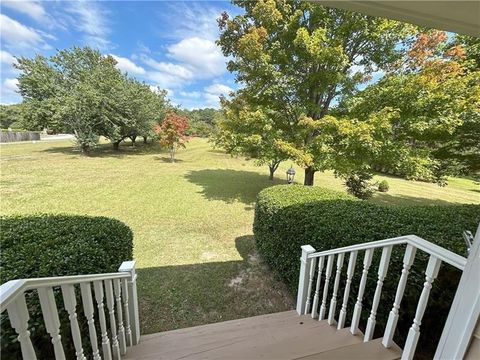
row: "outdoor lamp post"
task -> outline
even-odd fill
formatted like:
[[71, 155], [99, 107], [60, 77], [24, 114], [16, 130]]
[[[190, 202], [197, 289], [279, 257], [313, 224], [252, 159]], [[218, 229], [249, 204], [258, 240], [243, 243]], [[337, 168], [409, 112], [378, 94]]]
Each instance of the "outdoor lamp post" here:
[[292, 184], [294, 179], [294, 177], [296, 173], [292, 166], [286, 171], [287, 178], [287, 182], [288, 184]]

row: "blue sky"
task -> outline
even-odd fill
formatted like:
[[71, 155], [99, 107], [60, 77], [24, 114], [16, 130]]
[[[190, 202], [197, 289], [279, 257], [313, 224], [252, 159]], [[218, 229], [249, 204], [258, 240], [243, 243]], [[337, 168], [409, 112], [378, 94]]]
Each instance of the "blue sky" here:
[[226, 60], [215, 43], [218, 33], [216, 19], [223, 10], [234, 15], [241, 11], [228, 2], [135, 1], [108, 2], [76, 1], [63, 2], [57, 1], [46, 2], [32, 1], [1, 1], [1, 104], [19, 103], [22, 99], [16, 92], [16, 78], [18, 74], [12, 65], [15, 56], [31, 57], [38, 53], [46, 56], [54, 54], [57, 49], [86, 45], [98, 48], [102, 53], [114, 56], [118, 62], [117, 67], [142, 81], [167, 90], [173, 103], [188, 108], [218, 107], [219, 96], [236, 88], [233, 75], [228, 72], [225, 64]]

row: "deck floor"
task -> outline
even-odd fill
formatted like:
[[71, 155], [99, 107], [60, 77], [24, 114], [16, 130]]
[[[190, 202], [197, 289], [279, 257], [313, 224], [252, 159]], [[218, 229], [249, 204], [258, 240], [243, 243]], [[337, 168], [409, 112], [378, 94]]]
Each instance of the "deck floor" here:
[[338, 330], [334, 327], [328, 325], [326, 321], [317, 321], [308, 316], [298, 316], [294, 310], [278, 313], [188, 328], [143, 336], [139, 345], [129, 349], [125, 359], [170, 359], [303, 359], [307, 360], [320, 359], [365, 359], [392, 360], [401, 358], [401, 350], [396, 346], [386, 350], [381, 344], [381, 338], [364, 344], [362, 337], [352, 335], [348, 329]]

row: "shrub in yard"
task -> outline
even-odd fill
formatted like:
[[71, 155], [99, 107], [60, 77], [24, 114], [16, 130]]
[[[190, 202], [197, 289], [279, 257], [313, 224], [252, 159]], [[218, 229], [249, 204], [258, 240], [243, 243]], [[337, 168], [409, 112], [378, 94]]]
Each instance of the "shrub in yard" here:
[[[480, 220], [480, 205], [424, 206], [405, 207], [401, 206], [383, 206], [363, 201], [342, 193], [316, 187], [288, 186], [272, 186], [263, 190], [258, 196], [255, 210], [254, 233], [259, 252], [272, 270], [284, 280], [294, 294], [297, 290], [300, 250], [301, 245], [309, 244], [319, 251], [404, 235], [414, 234], [466, 257], [466, 249], [462, 237], [462, 232], [467, 229], [475, 231]], [[428, 353], [439, 338], [459, 281], [460, 271], [444, 264], [434, 285], [422, 326], [423, 330], [419, 347]], [[401, 346], [411, 324], [422, 287], [425, 280], [424, 273], [428, 256], [424, 252], [418, 251], [408, 282], [401, 308], [397, 335], [395, 339]], [[402, 268], [403, 248], [396, 247], [392, 254], [388, 275], [385, 281], [379, 310], [377, 316], [376, 336], [382, 336], [388, 313], [392, 307], [396, 289]], [[370, 269], [364, 301], [364, 310], [362, 314], [362, 324], [366, 325], [376, 285], [378, 264], [381, 251], [376, 249], [374, 260]], [[359, 253], [348, 307], [350, 320], [362, 270], [363, 253]], [[342, 285], [345, 280], [345, 265], [343, 266]], [[343, 294], [341, 285], [339, 294]]]
[[366, 200], [372, 196], [374, 192], [374, 189], [370, 181], [373, 178], [372, 174], [365, 172], [358, 172], [360, 173], [355, 173], [348, 175], [345, 179], [345, 185], [347, 188], [347, 193], [351, 194], [360, 199]]
[[389, 188], [389, 182], [388, 184], [387, 180], [383, 180], [378, 183], [378, 191], [381, 192], [388, 192]]
[[[32, 215], [26, 216], [0, 217], [0, 246], [2, 250], [0, 258], [0, 278], [2, 283], [13, 279], [116, 272], [122, 261], [132, 260], [133, 235], [129, 227], [117, 220], [104, 217], [98, 217], [67, 215]], [[26, 294], [30, 313], [30, 328], [31, 336], [39, 358], [48, 358], [53, 352], [53, 347], [43, 345], [51, 342], [46, 334], [37, 296], [31, 292]], [[20, 350], [14, 331], [10, 328], [6, 312], [1, 314], [2, 338], [2, 358], [20, 358]], [[63, 308], [63, 301], [59, 290], [54, 288], [62, 326], [61, 324], [62, 339], [68, 339], [70, 335], [68, 316]], [[86, 327], [85, 317], [79, 313], [78, 318], [82, 329]], [[67, 352], [74, 354], [74, 350], [66, 348]], [[77, 306], [77, 311], [81, 312], [81, 306]], [[65, 340], [64, 346], [72, 341]], [[88, 331], [83, 331], [83, 335], [88, 335]], [[80, 297], [76, 303], [81, 304]]]

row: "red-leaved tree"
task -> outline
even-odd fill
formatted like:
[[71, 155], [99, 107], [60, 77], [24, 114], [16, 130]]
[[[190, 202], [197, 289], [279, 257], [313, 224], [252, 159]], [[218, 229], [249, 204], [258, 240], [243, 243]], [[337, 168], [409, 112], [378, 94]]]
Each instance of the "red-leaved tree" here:
[[155, 126], [155, 132], [157, 133], [161, 145], [169, 150], [170, 160], [172, 163], [175, 162], [175, 153], [178, 148], [185, 148], [185, 144], [188, 140], [188, 138], [185, 134], [189, 121], [187, 117], [178, 115], [178, 114], [172, 112], [168, 112], [162, 124]]

